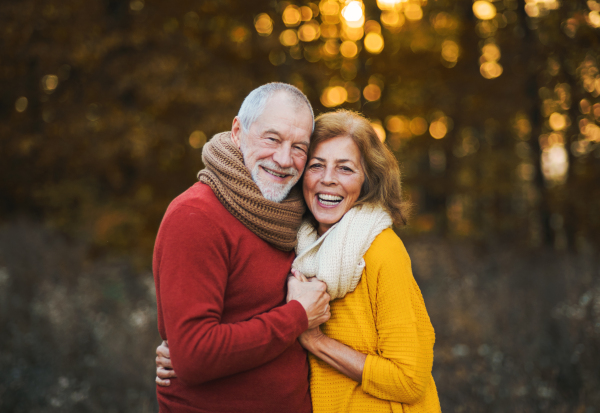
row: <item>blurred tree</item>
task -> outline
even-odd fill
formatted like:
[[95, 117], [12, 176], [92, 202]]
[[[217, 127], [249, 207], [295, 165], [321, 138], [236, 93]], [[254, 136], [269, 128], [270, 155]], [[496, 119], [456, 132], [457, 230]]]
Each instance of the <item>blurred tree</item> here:
[[559, 249], [599, 245], [600, 178], [600, 76], [598, 70], [600, 3], [593, 1], [560, 2], [556, 0], [436, 1], [407, 0], [291, 2], [225, 1], [96, 1], [66, 0], [46, 2], [27, 0], [0, 4], [3, 44], [0, 53], [0, 103], [1, 193], [0, 210], [5, 221], [19, 215], [39, 218], [75, 237], [89, 239], [99, 251], [142, 252], [145, 257], [151, 252], [155, 231], [168, 202], [192, 183], [201, 166], [201, 146], [215, 133], [227, 129], [244, 96], [256, 86], [271, 81], [286, 81], [304, 90], [319, 112], [343, 106], [364, 112], [401, 161], [407, 191], [418, 208], [410, 231], [433, 232], [478, 239], [508, 239], [526, 247], [550, 243]]

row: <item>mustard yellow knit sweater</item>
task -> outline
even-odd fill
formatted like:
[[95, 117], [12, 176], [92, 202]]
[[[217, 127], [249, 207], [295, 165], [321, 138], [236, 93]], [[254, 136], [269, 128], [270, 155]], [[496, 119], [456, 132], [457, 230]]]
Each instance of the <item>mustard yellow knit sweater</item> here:
[[374, 241], [364, 257], [366, 265], [357, 288], [343, 298], [331, 302], [331, 319], [320, 327], [326, 335], [354, 349], [367, 355], [362, 377], [362, 384], [347, 377], [310, 353], [310, 387], [314, 412], [367, 412], [441, 412], [439, 401], [432, 374], [433, 350], [435, 335], [420, 290], [412, 275], [410, 259], [403, 244], [392, 229], [385, 229]]

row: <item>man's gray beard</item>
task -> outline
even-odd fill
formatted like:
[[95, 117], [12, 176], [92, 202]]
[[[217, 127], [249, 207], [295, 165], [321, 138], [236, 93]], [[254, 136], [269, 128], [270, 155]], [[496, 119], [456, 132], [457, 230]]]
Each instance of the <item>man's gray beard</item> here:
[[[251, 171], [251, 176], [253, 180], [257, 185], [263, 196], [268, 200], [279, 203], [285, 199], [294, 185], [297, 183], [301, 175], [295, 168], [282, 168], [273, 161], [269, 160], [258, 160]], [[260, 179], [260, 165], [280, 173], [292, 175], [292, 179], [287, 183], [283, 184], [279, 184], [271, 182], [266, 182]], [[241, 138], [240, 150], [245, 161], [246, 161], [245, 156], [246, 151], [245, 138]]]
[[[294, 185], [298, 182], [300, 175], [298, 171], [294, 168], [281, 168], [274, 162], [270, 160], [258, 160], [254, 166], [251, 172], [252, 179], [256, 184], [265, 198], [271, 201], [279, 203], [285, 199]], [[280, 184], [268, 181], [261, 180], [260, 171], [261, 166], [277, 172], [279, 173], [292, 175], [292, 178], [289, 182]]]

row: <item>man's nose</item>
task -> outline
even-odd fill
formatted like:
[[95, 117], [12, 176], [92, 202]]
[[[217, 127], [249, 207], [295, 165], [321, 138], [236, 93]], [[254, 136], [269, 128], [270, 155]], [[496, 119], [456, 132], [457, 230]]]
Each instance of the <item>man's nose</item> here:
[[273, 159], [280, 167], [284, 168], [288, 168], [293, 166], [293, 162], [291, 154], [291, 147], [282, 146], [274, 153]]

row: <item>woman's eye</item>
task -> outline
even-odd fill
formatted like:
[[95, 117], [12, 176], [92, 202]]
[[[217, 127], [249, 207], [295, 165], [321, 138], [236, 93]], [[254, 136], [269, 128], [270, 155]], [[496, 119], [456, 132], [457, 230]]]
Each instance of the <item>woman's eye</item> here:
[[344, 166], [341, 169], [345, 172], [353, 172], [353, 170], [351, 168]]
[[309, 166], [310, 169], [315, 169], [319, 168], [323, 166], [324, 165], [316, 163]]

